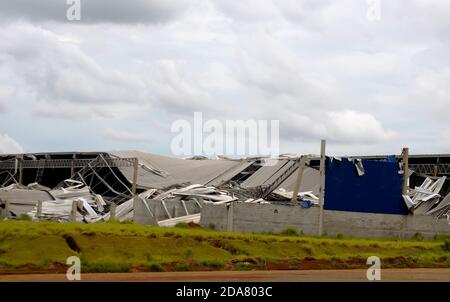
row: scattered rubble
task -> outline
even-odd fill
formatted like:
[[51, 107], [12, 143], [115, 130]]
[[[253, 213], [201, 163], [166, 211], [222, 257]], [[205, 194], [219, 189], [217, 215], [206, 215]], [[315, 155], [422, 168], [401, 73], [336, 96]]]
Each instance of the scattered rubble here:
[[[89, 153], [65, 155], [58, 154], [56, 159], [47, 154], [21, 155], [21, 158], [14, 157], [0, 158], [0, 213], [2, 218], [17, 219], [26, 214], [31, 220], [49, 220], [62, 222], [75, 221], [89, 223], [113, 220], [122, 221], [134, 220], [136, 202], [142, 204], [143, 208], [155, 221], [154, 225], [173, 226], [179, 223], [199, 222], [201, 209], [206, 204], [225, 204], [236, 202], [267, 204], [272, 203], [285, 203], [306, 208], [319, 206], [319, 193], [320, 175], [317, 165], [318, 157], [309, 155], [306, 165], [299, 171], [300, 156], [284, 155], [276, 159], [255, 158], [231, 159], [221, 156], [213, 160], [200, 156], [195, 156], [188, 159], [179, 159], [133, 151], [116, 151], [108, 153]], [[437, 219], [446, 218], [450, 221], [450, 195], [443, 196], [448, 189], [445, 176], [439, 178], [428, 176], [421, 185], [410, 188], [403, 198], [409, 210], [415, 215], [431, 215]], [[361, 177], [368, 173], [361, 159], [350, 159], [356, 168], [355, 173]], [[295, 188], [300, 172], [302, 181]], [[25, 174], [28, 185], [21, 185]], [[342, 158], [335, 157], [329, 159], [342, 162]], [[316, 167], [309, 163], [316, 159]], [[50, 177], [46, 169], [52, 169]], [[294, 199], [294, 192], [299, 192]]]
[[450, 194], [447, 194], [444, 199], [440, 194], [441, 191], [447, 178], [446, 176], [443, 176], [434, 181], [430, 177], [426, 177], [421, 186], [415, 186], [413, 189], [409, 187], [407, 194], [402, 196], [406, 205], [411, 212], [416, 215], [420, 214], [423, 215], [431, 215], [437, 219], [445, 217], [449, 220], [450, 210]]

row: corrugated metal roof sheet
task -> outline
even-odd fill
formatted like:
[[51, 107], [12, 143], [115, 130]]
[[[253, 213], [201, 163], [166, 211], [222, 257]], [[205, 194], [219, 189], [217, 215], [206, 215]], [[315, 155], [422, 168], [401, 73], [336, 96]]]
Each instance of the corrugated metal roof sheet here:
[[243, 161], [237, 165], [224, 172], [213, 179], [207, 182], [205, 185], [212, 186], [219, 186], [224, 183], [228, 181], [251, 165], [254, 161]]
[[283, 159], [284, 160], [279, 160], [273, 165], [267, 166], [263, 166], [241, 184], [242, 189], [243, 188], [250, 188], [268, 184], [268, 180], [276, 173], [281, 169], [287, 164], [289, 160]]
[[[300, 192], [313, 191], [314, 194], [317, 195], [319, 194], [320, 174], [318, 170], [312, 168], [306, 167], [303, 172], [302, 182], [300, 188]], [[294, 173], [289, 176], [278, 188], [283, 188], [289, 191], [293, 191], [298, 174], [298, 168]]]
[[[263, 166], [241, 184], [241, 188], [251, 188], [260, 186], [265, 185], [269, 185], [280, 175], [287, 169], [288, 169], [290, 160], [279, 160], [275, 165], [271, 166]], [[314, 195], [319, 193], [320, 174], [318, 170], [311, 168], [307, 167], [304, 171], [300, 191], [313, 191]], [[283, 188], [291, 192], [294, 188], [298, 173], [298, 168], [277, 188]]]
[[[149, 189], [151, 188], [162, 189], [175, 184], [187, 183], [196, 184], [205, 184], [222, 175], [221, 180], [226, 176], [232, 178], [234, 176], [231, 168], [235, 168], [236, 174], [246, 167], [243, 161], [225, 160], [190, 160], [175, 158], [135, 151], [113, 151], [109, 154], [122, 158], [128, 158], [135, 157], [139, 159], [139, 163], [146, 167], [140, 166], [138, 172], [138, 185], [140, 188]], [[120, 167], [119, 169], [127, 179], [131, 182], [133, 177], [133, 167]], [[153, 169], [160, 171], [162, 173], [155, 173], [150, 171]]]

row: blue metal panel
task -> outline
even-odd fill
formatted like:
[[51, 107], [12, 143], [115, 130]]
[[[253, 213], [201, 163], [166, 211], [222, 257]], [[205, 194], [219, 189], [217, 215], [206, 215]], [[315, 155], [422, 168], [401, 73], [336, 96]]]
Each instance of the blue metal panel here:
[[388, 155], [386, 160], [389, 162], [396, 163], [397, 161], [396, 156], [394, 155]]
[[408, 210], [402, 198], [402, 175], [398, 173], [399, 167], [398, 163], [389, 161], [362, 160], [365, 174], [359, 177], [354, 163], [345, 158], [340, 161], [327, 158], [326, 163], [325, 192], [325, 199], [324, 208], [330, 210], [392, 214], [399, 214], [408, 215]]

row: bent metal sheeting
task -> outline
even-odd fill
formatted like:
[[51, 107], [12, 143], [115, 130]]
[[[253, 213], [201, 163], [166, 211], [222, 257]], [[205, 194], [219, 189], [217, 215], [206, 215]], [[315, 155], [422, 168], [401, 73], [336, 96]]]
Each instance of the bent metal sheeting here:
[[[139, 162], [138, 177], [137, 184], [140, 189], [164, 189], [175, 185], [190, 184], [205, 184], [210, 183], [219, 178], [223, 181], [227, 181], [223, 177], [230, 179], [241, 170], [245, 169], [248, 165], [248, 161], [244, 160], [239, 161], [222, 159], [220, 160], [198, 160], [182, 159], [152, 154], [136, 151], [113, 151], [108, 153], [114, 157], [125, 158], [138, 158]], [[119, 169], [129, 182], [132, 182], [133, 176], [133, 167], [119, 167]], [[233, 171], [233, 173], [227, 173], [229, 171]]]

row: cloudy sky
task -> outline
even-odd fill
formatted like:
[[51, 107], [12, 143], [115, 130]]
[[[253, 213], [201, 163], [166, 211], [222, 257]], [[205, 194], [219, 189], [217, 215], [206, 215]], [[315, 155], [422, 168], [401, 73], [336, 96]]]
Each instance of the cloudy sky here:
[[133, 1], [81, 0], [81, 21], [69, 21], [66, 17], [68, 6], [65, 0], [0, 0], [0, 152], [84, 151], [89, 150], [132, 149], [171, 155], [170, 143], [174, 135], [170, 130], [172, 123], [180, 119], [192, 120], [193, 112], [201, 111], [205, 119], [227, 119], [280, 120], [280, 152], [318, 153], [321, 138], [327, 138], [329, 154], [398, 154], [402, 146], [408, 145], [412, 153], [450, 152], [450, 14], [450, 0], [380, 1], [380, 20], [368, 17], [368, 10], [374, 1], [358, 0], [250, 0], [240, 1], [218, 0], [137, 0]]

